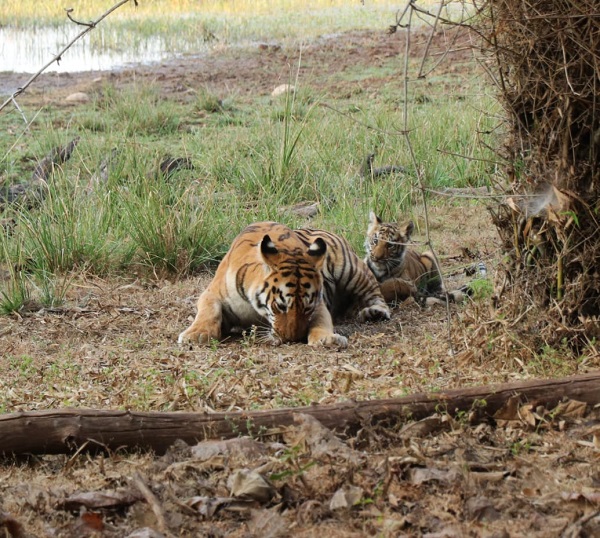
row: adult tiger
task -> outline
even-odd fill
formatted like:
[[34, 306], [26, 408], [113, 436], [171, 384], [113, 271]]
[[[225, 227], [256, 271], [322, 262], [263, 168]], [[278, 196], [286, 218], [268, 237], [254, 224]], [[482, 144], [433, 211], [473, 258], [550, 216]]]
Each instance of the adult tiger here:
[[432, 252], [428, 251], [421, 253], [407, 247], [415, 225], [411, 220], [403, 226], [398, 223], [384, 222], [375, 213], [371, 211], [365, 244], [366, 253], [365, 262], [371, 270], [380, 284], [382, 294], [387, 303], [392, 303], [404, 300], [410, 296], [416, 297], [420, 294], [431, 295], [443, 295], [442, 281]]
[[276, 345], [285, 342], [301, 341], [328, 346], [347, 347], [347, 338], [334, 332], [333, 317], [343, 314], [353, 307], [359, 307], [358, 320], [369, 321], [390, 318], [390, 311], [383, 298], [376, 280], [361, 259], [354, 253], [346, 240], [329, 232], [313, 229], [294, 230], [275, 222], [259, 222], [248, 226], [237, 237], [218, 267], [213, 279], [198, 300], [196, 317], [190, 327], [179, 335], [179, 342], [190, 340], [205, 343], [214, 339], [220, 340], [234, 328], [262, 327], [268, 330], [267, 340]]

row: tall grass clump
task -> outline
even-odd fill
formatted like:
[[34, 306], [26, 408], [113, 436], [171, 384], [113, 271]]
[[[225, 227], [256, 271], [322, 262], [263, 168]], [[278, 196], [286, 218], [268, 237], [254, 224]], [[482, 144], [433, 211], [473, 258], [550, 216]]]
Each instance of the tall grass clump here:
[[35, 270], [45, 273], [62, 273], [74, 270], [87, 271], [102, 275], [112, 272], [113, 268], [121, 266], [131, 257], [130, 247], [118, 236], [118, 225], [119, 217], [109, 196], [101, 200], [94, 197], [88, 197], [77, 189], [71, 180], [60, 173], [55, 172], [41, 209], [37, 211], [21, 212], [17, 221], [18, 232], [28, 259], [33, 260]]
[[186, 274], [217, 261], [224, 252], [225, 242], [231, 238], [232, 223], [230, 215], [237, 214], [239, 209], [235, 204], [235, 200], [228, 200], [217, 209], [218, 199], [214, 186], [179, 185], [146, 176], [139, 176], [135, 186], [122, 187], [119, 191], [120, 205], [122, 209], [124, 233], [131, 238], [136, 250], [135, 264], [139, 264], [157, 274], [173, 273]]
[[31, 296], [30, 288], [25, 275], [22, 271], [12, 271], [7, 281], [3, 282], [0, 286], [0, 314], [9, 314], [20, 311], [29, 301]]
[[0, 314], [10, 314], [14, 312], [18, 312], [30, 299], [31, 295], [30, 287], [25, 273], [22, 269], [24, 261], [21, 245], [9, 240], [8, 233], [3, 233], [0, 237], [0, 270], [4, 267], [6, 267], [7, 278], [0, 282]]
[[178, 131], [182, 115], [181, 107], [173, 102], [162, 99], [158, 88], [151, 84], [146, 85], [136, 85], [131, 89], [121, 90], [109, 85], [104, 86], [101, 96], [96, 102], [96, 107], [100, 113], [113, 120], [112, 124], [117, 125], [123, 130], [126, 136], [155, 135], [170, 135]]
[[310, 117], [310, 110], [298, 114], [298, 104], [295, 99], [294, 92], [286, 92], [283, 102], [283, 108], [277, 110], [275, 117], [258, 122], [259, 128], [263, 135], [257, 135], [255, 139], [257, 143], [253, 150], [255, 159], [249, 160], [243, 171], [244, 179], [240, 186], [248, 193], [260, 198], [267, 196], [279, 201], [293, 201], [304, 196], [306, 192], [306, 171], [302, 156], [302, 147]]

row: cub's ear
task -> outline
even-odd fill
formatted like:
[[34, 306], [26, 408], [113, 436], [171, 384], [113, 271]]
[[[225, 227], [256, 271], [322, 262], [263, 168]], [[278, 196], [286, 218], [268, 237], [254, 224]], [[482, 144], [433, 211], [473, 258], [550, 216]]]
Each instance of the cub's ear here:
[[269, 235], [265, 235], [260, 243], [260, 247], [261, 253], [264, 259], [268, 262], [269, 258], [276, 256], [279, 252], [276, 246], [271, 239]]
[[412, 220], [407, 223], [403, 232], [403, 236], [404, 234], [407, 240], [410, 238], [414, 230], [414, 223]]
[[371, 211], [369, 215], [369, 221], [371, 226], [379, 225], [382, 223], [382, 219], [378, 216], [374, 213], [376, 212]]
[[310, 246], [308, 250], [308, 254], [315, 259], [322, 258], [325, 254], [327, 250], [327, 246], [325, 242], [322, 238], [317, 238]]

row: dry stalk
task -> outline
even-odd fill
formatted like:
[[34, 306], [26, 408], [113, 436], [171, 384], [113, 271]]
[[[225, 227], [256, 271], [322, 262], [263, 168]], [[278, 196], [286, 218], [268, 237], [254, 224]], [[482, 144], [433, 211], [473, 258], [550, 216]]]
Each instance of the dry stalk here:
[[566, 341], [579, 349], [598, 336], [600, 325], [600, 282], [596, 263], [600, 256], [600, 226], [597, 219], [600, 195], [599, 161], [600, 157], [600, 118], [597, 101], [597, 82], [600, 71], [600, 17], [597, 0], [558, 0], [554, 2], [509, 0], [494, 0], [482, 4], [478, 30], [483, 39], [484, 51], [496, 64], [495, 80], [509, 120], [510, 134], [503, 157], [515, 166], [510, 173], [514, 195], [539, 194], [539, 200], [524, 201], [498, 208], [496, 225], [509, 257], [513, 283], [506, 289], [505, 307], [511, 306], [514, 318], [529, 304], [535, 304], [537, 311], [536, 328], [532, 332], [548, 344]]

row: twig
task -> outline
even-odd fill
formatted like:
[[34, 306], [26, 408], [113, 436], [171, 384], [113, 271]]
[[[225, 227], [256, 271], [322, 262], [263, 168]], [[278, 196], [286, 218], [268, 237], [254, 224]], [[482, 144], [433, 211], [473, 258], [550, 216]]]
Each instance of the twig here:
[[132, 481], [150, 506], [156, 518], [159, 531], [163, 533], [168, 533], [168, 528], [162, 507], [156, 497], [147, 485], [139, 472], [135, 472], [132, 477]]
[[25, 114], [16, 101], [13, 95], [13, 97], [10, 98], [10, 100], [13, 104], [17, 110], [20, 114], [28, 128], [29, 128], [27, 117], [26, 118]]
[[[444, 2], [440, 2], [439, 8], [433, 25], [427, 42], [425, 50], [422, 57], [417, 78], [424, 78], [423, 71], [425, 62], [427, 57], [428, 57], [430, 48], [434, 37], [437, 24], [444, 6]], [[443, 54], [442, 59], [446, 56]]]
[[16, 184], [9, 187], [4, 192], [0, 190], [0, 209], [9, 204], [18, 203], [24, 206], [28, 204], [30, 208], [40, 203], [45, 197], [48, 184], [55, 167], [67, 161], [71, 156], [79, 141], [79, 137], [75, 137], [72, 141], [65, 145], [54, 148], [37, 164], [32, 174], [32, 178], [28, 182]]
[[[114, 11], [123, 5], [132, 1], [136, 7], [138, 4], [138, 0], [121, 0], [98, 18], [98, 19], [87, 24], [74, 21], [78, 24], [82, 24], [86, 26], [80, 33], [59, 52], [55, 55], [53, 59], [43, 66], [40, 70], [30, 77], [23, 86], [20, 87], [0, 105], [0, 111], [2, 111], [6, 106], [12, 102], [16, 105], [15, 98], [25, 91], [45, 70], [55, 62], [59, 63], [64, 53], [76, 42], [82, 37], [88, 33], [97, 26], [100, 22]], [[73, 20], [70, 15], [70, 11], [67, 11], [67, 15], [70, 20]], [[18, 105], [16, 109], [20, 110]]]
[[442, 154], [460, 158], [467, 161], [479, 162], [491, 164], [498, 166], [505, 164], [499, 161], [491, 160], [492, 159], [478, 158], [461, 154], [438, 148], [436, 148], [436, 151]]
[[70, 15], [74, 11], [73, 8], [66, 8], [65, 10], [68, 18], [73, 22], [78, 25], [85, 26], [90, 28], [94, 28], [95, 26], [95, 22], [85, 23], [77, 20]]
[[[423, 168], [419, 166], [410, 137], [408, 127], [408, 86], [409, 82], [408, 73], [408, 62], [411, 43], [411, 21], [414, 7], [412, 0], [409, 3], [410, 8], [407, 27], [404, 66], [404, 85], [403, 89], [404, 93], [404, 105], [403, 116], [404, 127], [403, 132], [412, 163], [414, 167], [423, 205], [426, 237], [426, 243], [431, 251], [435, 266], [440, 278], [442, 287], [445, 291], [447, 323], [448, 333], [448, 344], [452, 355], [454, 355], [454, 350], [451, 335], [451, 317], [449, 296], [444, 281], [439, 261], [431, 240], [428, 207], [426, 196], [426, 191], [423, 179]], [[436, 25], [439, 19], [439, 13], [436, 19]], [[432, 31], [435, 32], [435, 25]]]
[[329, 109], [338, 114], [346, 117], [352, 121], [367, 128], [368, 129], [381, 134], [395, 136], [405, 134], [404, 131], [390, 131], [376, 127], [367, 123], [357, 119], [350, 114], [341, 111], [330, 105], [326, 103], [319, 103], [319, 106]]
[[504, 198], [508, 198], [511, 196], [507, 195], [491, 194], [464, 193], [449, 191], [442, 191], [434, 189], [426, 188], [425, 189], [426, 192], [437, 195], [442, 196], [454, 198], [477, 199], [481, 199], [496, 200]]
[[388, 28], [387, 34], [392, 34], [396, 32], [399, 27], [406, 27], [401, 25], [402, 20], [415, 0], [410, 0], [407, 4], [400, 15], [400, 10], [397, 11], [396, 16], [396, 23]]

